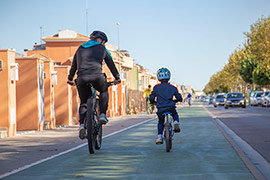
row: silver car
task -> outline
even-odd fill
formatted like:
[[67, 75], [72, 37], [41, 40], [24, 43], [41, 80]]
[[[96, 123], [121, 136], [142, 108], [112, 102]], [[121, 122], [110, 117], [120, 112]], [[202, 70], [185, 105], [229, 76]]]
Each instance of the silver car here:
[[214, 107], [216, 107], [220, 105], [224, 105], [224, 97], [225, 99], [224, 94], [218, 94], [214, 96], [213, 103]]
[[245, 97], [241, 94], [243, 93], [237, 92], [230, 92], [225, 95], [224, 108], [227, 109], [229, 108], [227, 107], [237, 107], [237, 106], [239, 107], [246, 108], [246, 102]]
[[270, 106], [270, 91], [265, 91], [263, 95], [262, 94], [261, 103], [263, 107], [267, 107]]
[[250, 102], [251, 106], [256, 106], [261, 104], [261, 96], [263, 95], [263, 91], [253, 91], [251, 94], [250, 98]]

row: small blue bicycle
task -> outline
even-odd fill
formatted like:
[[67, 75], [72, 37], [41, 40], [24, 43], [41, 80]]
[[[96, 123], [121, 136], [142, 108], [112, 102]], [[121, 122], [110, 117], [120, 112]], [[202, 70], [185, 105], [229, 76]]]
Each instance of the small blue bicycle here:
[[173, 121], [172, 114], [169, 112], [164, 112], [166, 113], [161, 114], [165, 116], [164, 122], [164, 126], [163, 135], [165, 140], [166, 146], [166, 152], [170, 152], [170, 151], [172, 148], [172, 143], [174, 132], [173, 125]]

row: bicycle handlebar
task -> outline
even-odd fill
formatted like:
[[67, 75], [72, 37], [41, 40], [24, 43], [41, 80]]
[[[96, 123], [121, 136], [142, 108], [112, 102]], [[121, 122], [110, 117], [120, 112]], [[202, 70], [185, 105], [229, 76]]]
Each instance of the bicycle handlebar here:
[[113, 81], [107, 82], [107, 86], [109, 87], [113, 85], [115, 85], [121, 83], [121, 82], [120, 78], [119, 80], [115, 80]]
[[[121, 79], [117, 79], [119, 80], [115, 80], [113, 81], [107, 82], [107, 85], [108, 87], [114, 85], [121, 83]], [[75, 86], [76, 85], [76, 81], [77, 80], [73, 81], [68, 80], [67, 83], [68, 84], [72, 86]]]
[[[181, 101], [175, 100], [171, 100], [176, 103]], [[156, 105], [157, 103], [155, 100], [153, 104]]]

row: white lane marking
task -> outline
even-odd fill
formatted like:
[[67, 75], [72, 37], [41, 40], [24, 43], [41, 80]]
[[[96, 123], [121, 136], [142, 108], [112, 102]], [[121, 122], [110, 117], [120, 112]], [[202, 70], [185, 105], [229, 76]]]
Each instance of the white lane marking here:
[[221, 121], [214, 116], [208, 109], [204, 107], [204, 108], [207, 112], [218, 124], [226, 133], [237, 145], [244, 153], [250, 160], [253, 164], [266, 178], [266, 179], [270, 179], [270, 164], [255, 150], [245, 141], [236, 134], [226, 125]]
[[215, 116], [214, 116], [212, 112], [210, 112], [204, 105], [203, 107], [210, 116], [215, 119], [217, 117]]
[[[70, 152], [78, 149], [88, 144], [89, 143], [86, 143], [82, 144], [73, 148], [69, 149], [65, 151], [49, 157], [44, 159], [42, 159], [28, 165], [26, 165], [17, 169], [11, 171], [0, 175], [0, 178], [3, 178], [19, 172], [34, 166], [44, 162], [60, 156], [66, 154]], [[135, 124], [120, 130], [114, 132], [107, 135], [103, 136], [103, 139], [111, 136], [122, 132], [135, 127], [141, 125], [157, 118], [151, 118], [153, 119], [148, 119], [139, 123]]]

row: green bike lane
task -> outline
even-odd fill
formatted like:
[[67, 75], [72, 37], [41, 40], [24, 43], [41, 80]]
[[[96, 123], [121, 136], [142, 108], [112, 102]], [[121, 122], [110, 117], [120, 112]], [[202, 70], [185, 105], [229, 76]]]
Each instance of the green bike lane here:
[[32, 179], [59, 179], [63, 180], [76, 179], [191, 179], [189, 180], [198, 179], [241, 179], [245, 180], [250, 179], [254, 179], [242, 161], [234, 150], [218, 129], [203, 107], [185, 107], [177, 110], [180, 116], [181, 128], [181, 133], [175, 134], [174, 136], [172, 152], [167, 153], [165, 150], [165, 144], [156, 146], [155, 142], [157, 129], [157, 119], [155, 119], [140, 125], [107, 137], [103, 139], [102, 149], [95, 154], [89, 155], [88, 150], [86, 146], [44, 162], [2, 179], [8, 180], [15, 179], [25, 180]]

